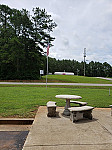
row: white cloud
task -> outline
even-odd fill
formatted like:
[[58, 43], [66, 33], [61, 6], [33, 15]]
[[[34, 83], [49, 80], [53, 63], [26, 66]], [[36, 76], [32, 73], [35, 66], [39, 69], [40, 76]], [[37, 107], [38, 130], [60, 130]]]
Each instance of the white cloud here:
[[52, 34], [56, 39], [53, 43], [54, 45], [55, 46], [50, 48], [50, 55], [51, 57], [55, 57], [57, 59], [75, 59], [79, 61], [83, 61], [83, 51], [86, 46], [87, 54], [87, 59], [90, 61], [97, 61], [102, 62], [106, 61], [112, 65], [112, 1], [110, 0], [56, 0], [39, 0], [41, 1], [33, 0], [18, 0], [20, 1], [14, 0], [13, 1], [7, 0], [0, 0], [0, 3], [6, 4], [12, 7], [19, 8], [17, 9], [25, 8], [31, 11], [33, 9], [32, 8], [36, 7], [45, 8], [47, 12], [51, 15], [55, 22], [57, 23], [58, 27], [57, 26]]

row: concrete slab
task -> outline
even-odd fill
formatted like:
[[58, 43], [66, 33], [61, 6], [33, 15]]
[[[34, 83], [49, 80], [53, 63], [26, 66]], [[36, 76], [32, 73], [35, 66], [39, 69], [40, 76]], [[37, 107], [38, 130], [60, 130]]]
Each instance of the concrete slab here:
[[34, 121], [34, 118], [0, 118], [0, 131], [29, 131], [33, 121]]
[[47, 108], [44, 106], [40, 106], [34, 121], [27, 138], [24, 145], [23, 150], [62, 150], [62, 149], [66, 150], [70, 149], [71, 150], [77, 149], [78, 150], [101, 150], [111, 150], [112, 148], [112, 117], [110, 114], [110, 109], [103, 110], [101, 109], [94, 109], [93, 112], [93, 120], [84, 119], [79, 121], [75, 123], [72, 123], [69, 118], [69, 116], [63, 116], [63, 112], [64, 108], [58, 107], [57, 108], [58, 114], [57, 112], [57, 117], [52, 117], [54, 118], [47, 117]]
[[0, 131], [29, 131], [31, 127], [31, 125], [0, 125]]

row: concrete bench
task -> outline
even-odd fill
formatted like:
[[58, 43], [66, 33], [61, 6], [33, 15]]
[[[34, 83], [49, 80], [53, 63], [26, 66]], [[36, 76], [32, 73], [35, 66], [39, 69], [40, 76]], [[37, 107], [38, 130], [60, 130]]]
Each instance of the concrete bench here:
[[111, 107], [111, 117], [112, 115], [112, 105], [108, 105]]
[[70, 112], [70, 120], [72, 120], [72, 122], [77, 121], [84, 118], [84, 117], [92, 120], [92, 111], [94, 108], [95, 107], [87, 106], [83, 106], [81, 107], [74, 107], [68, 108]]
[[87, 102], [74, 101], [70, 100], [70, 103], [79, 104], [80, 106], [84, 106], [88, 104]]
[[47, 103], [47, 108], [48, 112], [47, 116], [50, 117], [56, 117], [56, 102], [50, 101], [48, 102]]

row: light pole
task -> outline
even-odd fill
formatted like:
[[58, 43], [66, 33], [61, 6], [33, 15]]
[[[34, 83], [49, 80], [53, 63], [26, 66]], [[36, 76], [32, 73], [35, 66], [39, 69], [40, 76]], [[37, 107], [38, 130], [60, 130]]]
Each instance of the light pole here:
[[86, 52], [86, 48], [84, 48], [84, 77], [85, 75], [85, 62]]

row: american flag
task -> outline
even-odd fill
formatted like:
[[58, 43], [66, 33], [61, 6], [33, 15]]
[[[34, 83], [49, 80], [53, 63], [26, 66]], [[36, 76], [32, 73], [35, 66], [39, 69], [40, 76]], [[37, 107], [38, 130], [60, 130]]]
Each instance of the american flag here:
[[47, 57], [49, 54], [49, 47], [50, 49], [49, 44], [48, 42], [47, 51]]

